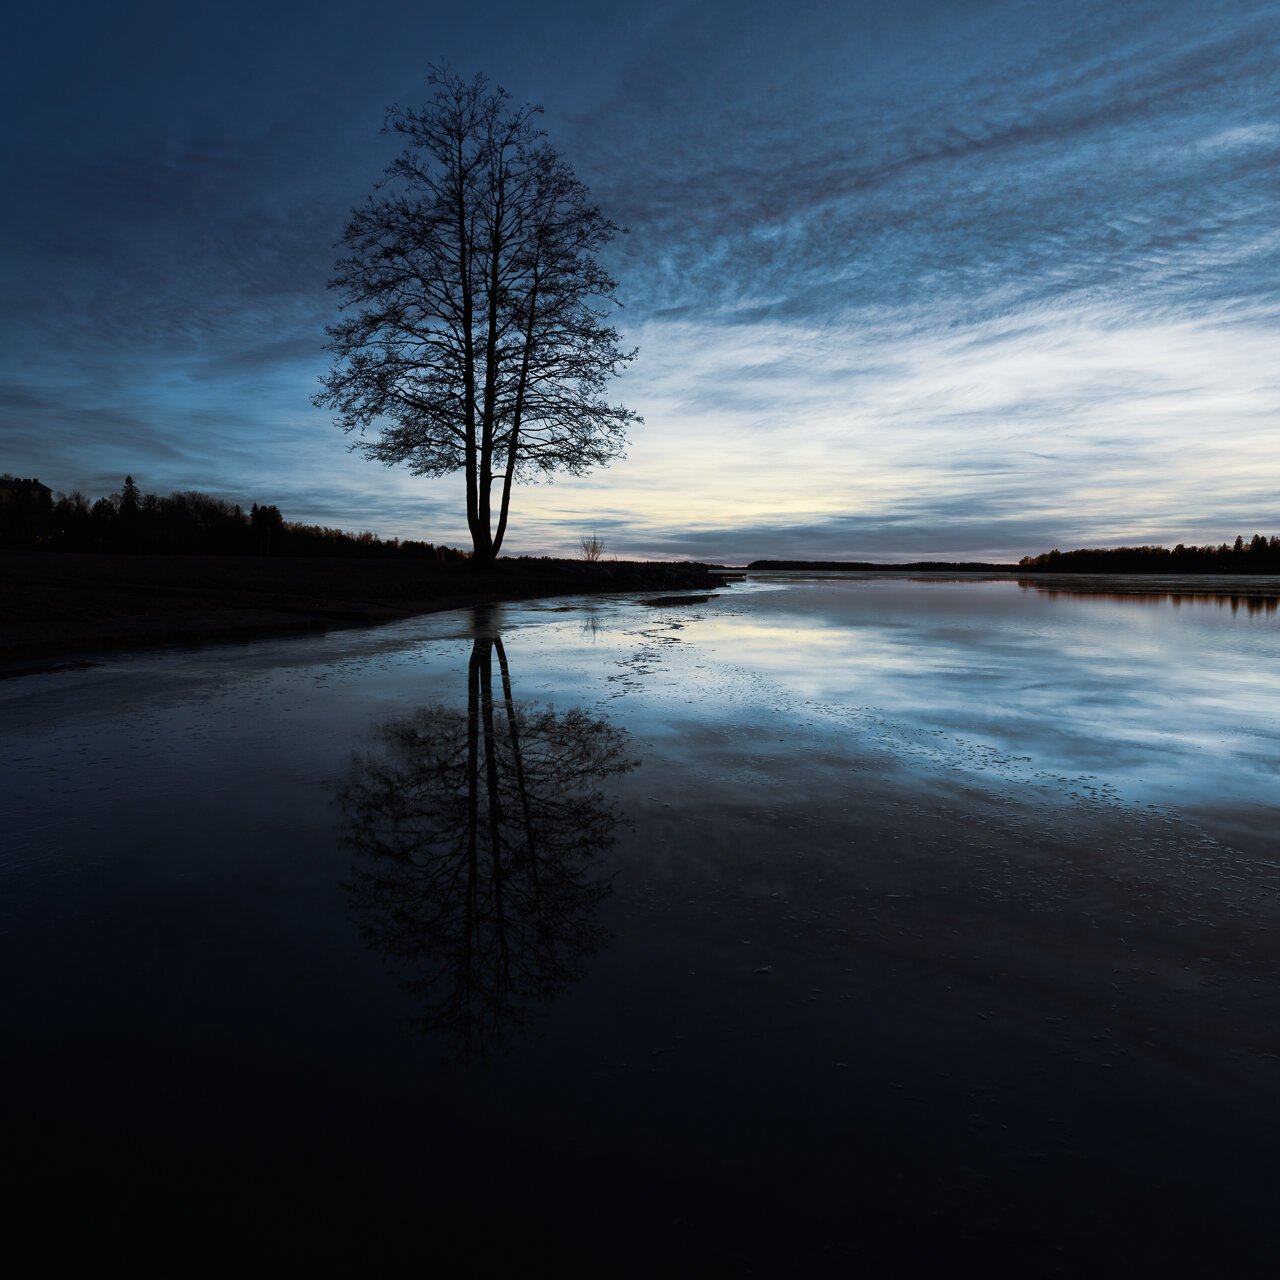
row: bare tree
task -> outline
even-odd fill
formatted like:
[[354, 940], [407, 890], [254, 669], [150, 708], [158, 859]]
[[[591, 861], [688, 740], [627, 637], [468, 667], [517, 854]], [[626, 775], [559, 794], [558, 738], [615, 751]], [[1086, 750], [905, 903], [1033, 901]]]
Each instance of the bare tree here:
[[636, 354], [622, 350], [607, 317], [617, 286], [596, 255], [621, 230], [592, 204], [586, 187], [533, 123], [540, 107], [514, 107], [505, 91], [478, 75], [469, 81], [439, 67], [428, 78], [435, 97], [421, 110], [391, 108], [384, 129], [405, 142], [368, 201], [351, 216], [331, 286], [341, 294], [345, 315], [327, 330], [335, 360], [314, 402], [335, 411], [338, 426], [362, 436], [357, 446], [370, 458], [431, 477], [464, 470], [468, 520], [476, 561], [491, 563], [504, 541], [513, 480], [564, 471], [577, 475], [622, 455], [627, 424], [638, 416], [604, 398], [606, 386]]
[[580, 539], [580, 554], [582, 559], [589, 562], [597, 562], [603, 558], [605, 548], [602, 540], [594, 532], [590, 535], [582, 535]]

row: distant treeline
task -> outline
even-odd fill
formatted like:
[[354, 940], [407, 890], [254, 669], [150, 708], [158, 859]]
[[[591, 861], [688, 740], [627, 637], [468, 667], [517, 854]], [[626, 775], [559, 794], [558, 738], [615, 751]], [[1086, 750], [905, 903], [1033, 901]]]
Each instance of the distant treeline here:
[[1280, 537], [1257, 535], [1247, 542], [1239, 535], [1232, 544], [1189, 546], [1180, 543], [1171, 549], [1161, 546], [1120, 547], [1109, 549], [1081, 549], [1064, 552], [1055, 550], [1035, 556], [1024, 557], [1019, 563], [1020, 569], [1051, 573], [1256, 574], [1280, 574]]
[[748, 570], [846, 571], [852, 572], [910, 570], [925, 572], [991, 572], [1008, 571], [1016, 567], [1010, 564], [967, 562], [924, 561], [887, 563], [778, 560], [756, 560], [746, 566]]
[[463, 560], [464, 552], [415, 540], [382, 539], [369, 532], [355, 534], [327, 527], [286, 521], [276, 505], [254, 503], [247, 512], [238, 505], [193, 490], [162, 496], [142, 493], [130, 476], [119, 491], [91, 502], [78, 491], [54, 497], [46, 486], [5, 476], [0, 481], [0, 547], [12, 549], [46, 549], [56, 551], [172, 554], [395, 557]]

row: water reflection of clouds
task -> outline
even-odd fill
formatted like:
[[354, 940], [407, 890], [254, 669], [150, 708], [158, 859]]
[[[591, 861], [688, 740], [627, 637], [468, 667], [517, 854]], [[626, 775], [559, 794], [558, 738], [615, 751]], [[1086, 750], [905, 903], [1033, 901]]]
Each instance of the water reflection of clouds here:
[[1280, 693], [1270, 675], [1280, 654], [1280, 635], [1240, 625], [1252, 617], [1271, 616], [1266, 604], [1250, 613], [1243, 596], [1235, 613], [1228, 594], [1190, 609], [1134, 607], [1127, 592], [1027, 591], [1011, 580], [976, 583], [861, 580], [789, 583], [739, 599], [732, 613], [709, 614], [689, 636], [723, 661], [765, 678], [777, 689], [775, 718], [799, 713], [825, 716], [885, 745], [897, 741], [915, 758], [987, 770], [998, 756], [1005, 776], [1114, 774], [1133, 795], [1154, 791], [1167, 796], [1247, 794], [1273, 779], [1273, 760], [1280, 751]]

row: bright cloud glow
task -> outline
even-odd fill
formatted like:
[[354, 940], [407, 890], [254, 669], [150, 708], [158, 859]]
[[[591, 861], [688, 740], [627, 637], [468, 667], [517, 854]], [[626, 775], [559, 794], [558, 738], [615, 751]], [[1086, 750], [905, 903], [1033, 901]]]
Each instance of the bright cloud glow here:
[[1280, 473], [1280, 369], [1274, 361], [1275, 330], [1262, 318], [1224, 328], [1202, 320], [1121, 323], [1111, 311], [1083, 305], [1035, 317], [1009, 316], [988, 324], [912, 334], [904, 327], [865, 323], [838, 330], [768, 325], [700, 328], [688, 323], [652, 324], [639, 335], [648, 358], [633, 380], [650, 417], [627, 464], [611, 477], [605, 504], [592, 481], [529, 491], [522, 505], [527, 520], [549, 533], [558, 523], [607, 518], [617, 548], [656, 549], [679, 529], [692, 552], [738, 559], [760, 554], [757, 529], [819, 528], [812, 555], [1012, 555], [1027, 510], [1074, 542], [1207, 536], [1246, 507], [1258, 523], [1275, 514], [1274, 476]]

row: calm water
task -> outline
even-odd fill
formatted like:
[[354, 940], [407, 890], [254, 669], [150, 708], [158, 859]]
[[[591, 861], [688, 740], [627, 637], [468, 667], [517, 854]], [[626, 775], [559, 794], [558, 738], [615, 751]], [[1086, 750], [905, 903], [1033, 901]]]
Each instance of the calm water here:
[[634, 598], [556, 601], [429, 617], [378, 630], [126, 658], [1, 684], [4, 840], [0, 857], [5, 1123], [14, 1196], [73, 1207], [79, 1227], [38, 1241], [49, 1256], [87, 1240], [113, 1258], [218, 1245], [539, 1272], [575, 1259], [616, 1272], [664, 1267], [765, 1274], [967, 1249], [1054, 1275], [1212, 1257], [1245, 1274], [1272, 1248], [1280, 1109], [1276, 984], [1280, 937], [1280, 613], [1260, 602], [1048, 592], [1015, 581], [753, 578], [701, 603], [647, 605]]

